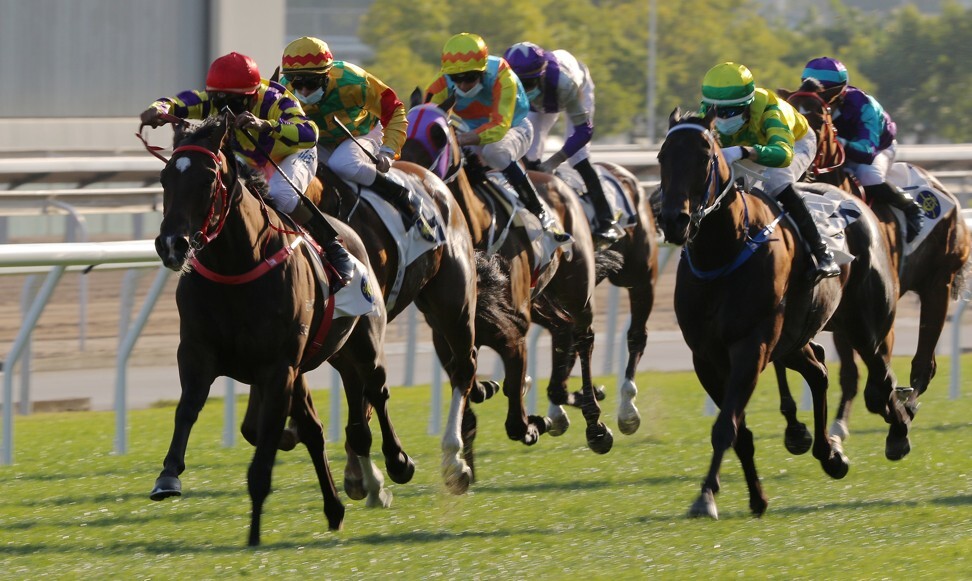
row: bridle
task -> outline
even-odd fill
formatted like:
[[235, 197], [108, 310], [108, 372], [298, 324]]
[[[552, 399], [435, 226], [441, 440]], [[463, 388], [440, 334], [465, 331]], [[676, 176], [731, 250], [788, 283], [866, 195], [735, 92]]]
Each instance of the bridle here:
[[205, 147], [197, 145], [182, 145], [173, 150], [173, 159], [178, 153], [189, 152], [197, 152], [206, 154], [215, 163], [216, 177], [211, 193], [211, 202], [201, 229], [191, 236], [190, 243], [193, 249], [198, 250], [216, 238], [223, 228], [226, 222], [230, 208], [228, 189], [222, 179], [222, 168], [224, 159], [221, 152], [217, 154]]
[[[834, 143], [837, 150], [833, 160], [828, 160], [825, 151], [818, 146], [816, 155], [808, 171], [814, 177], [832, 172], [843, 166], [846, 159], [846, 154], [843, 146], [837, 138], [837, 132], [833, 122], [831, 106], [815, 91], [799, 91], [790, 94], [786, 101], [792, 105], [794, 97], [805, 97], [819, 102], [821, 106], [822, 129], [828, 133], [828, 141]], [[818, 139], [818, 145], [824, 140]]]
[[[711, 152], [706, 171], [705, 192], [696, 208], [691, 210], [689, 243], [693, 240], [698, 231], [704, 218], [713, 212], [719, 209], [724, 198], [733, 188], [734, 181], [732, 167], [730, 166], [730, 177], [723, 185], [719, 172], [719, 158], [715, 141], [710, 130], [700, 125], [692, 123], [683, 123], [671, 127], [666, 134], [666, 138], [674, 132], [688, 129], [700, 132], [709, 144]], [[744, 203], [745, 213], [745, 224], [748, 229], [748, 207]], [[709, 198], [715, 196], [710, 204]]]

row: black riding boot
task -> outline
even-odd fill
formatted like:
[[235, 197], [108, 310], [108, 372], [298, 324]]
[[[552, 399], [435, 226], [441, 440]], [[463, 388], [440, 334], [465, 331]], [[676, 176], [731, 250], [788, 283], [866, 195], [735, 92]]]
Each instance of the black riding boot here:
[[616, 227], [616, 223], [598, 175], [588, 159], [583, 159], [574, 166], [582, 178], [587, 188], [587, 195], [591, 197], [595, 212], [596, 223], [593, 233], [594, 237], [609, 243], [613, 243], [620, 239], [621, 235]]
[[906, 241], [911, 242], [922, 228], [924, 216], [921, 208], [910, 194], [886, 182], [864, 187], [865, 194], [875, 200], [892, 206], [899, 209], [905, 214], [907, 225]]
[[375, 181], [369, 187], [390, 202], [400, 211], [406, 231], [410, 229], [419, 219], [419, 209], [410, 201], [408, 189], [391, 180], [386, 176], [377, 172]]
[[789, 185], [777, 195], [777, 199], [791, 216], [796, 224], [801, 235], [809, 245], [816, 263], [812, 278], [814, 284], [823, 278], [835, 277], [840, 274], [840, 270], [826, 244], [822, 239], [815, 223], [802, 197], [793, 189], [792, 185]]
[[532, 213], [539, 219], [542, 225], [546, 228], [548, 221], [545, 210], [539, 199], [538, 193], [524, 171], [516, 161], [515, 161], [501, 171], [511, 184], [521, 202]]
[[331, 292], [335, 293], [349, 283], [353, 277], [354, 265], [348, 252], [337, 237], [337, 233], [319, 210], [315, 208], [309, 208], [303, 199], [289, 215], [298, 223], [305, 227], [323, 248], [328, 261], [338, 274], [338, 280], [332, 281]]

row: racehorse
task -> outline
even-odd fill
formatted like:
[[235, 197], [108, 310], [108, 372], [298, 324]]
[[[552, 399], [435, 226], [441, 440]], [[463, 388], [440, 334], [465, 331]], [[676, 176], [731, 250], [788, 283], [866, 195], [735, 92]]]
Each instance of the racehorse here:
[[[503, 393], [507, 395], [510, 406], [506, 424], [508, 437], [531, 444], [544, 432], [562, 433], [569, 422], [561, 406], [568, 404], [580, 407], [587, 423], [586, 435], [589, 447], [597, 453], [606, 453], [614, 443], [612, 433], [602, 422], [590, 374], [590, 360], [593, 347], [592, 312], [594, 281], [594, 252], [588, 223], [574, 194], [562, 181], [548, 174], [528, 172], [538, 191], [574, 239], [571, 260], [565, 260], [557, 250], [546, 268], [538, 272], [534, 267], [536, 255], [524, 228], [506, 228], [514, 218], [509, 207], [489, 192], [496, 188], [478, 157], [464, 155], [449, 120], [450, 100], [440, 106], [422, 103], [421, 91], [415, 90], [408, 115], [410, 127], [401, 158], [431, 169], [447, 183], [465, 216], [475, 248], [484, 251], [502, 277], [488, 281], [502, 288], [484, 293], [483, 285], [488, 282], [480, 277], [480, 303], [477, 308], [476, 342], [496, 350], [504, 365]], [[531, 416], [527, 422], [522, 400], [526, 369], [526, 336], [531, 320], [550, 329], [556, 340], [571, 348], [553, 351], [554, 365], [548, 388], [549, 418]], [[566, 382], [573, 364], [580, 357], [583, 387], [579, 392], [568, 393]], [[464, 430], [464, 442], [475, 435], [475, 423]], [[484, 297], [500, 296], [500, 300], [484, 304]], [[523, 440], [524, 426], [528, 428], [528, 440]]]
[[[959, 211], [962, 204], [938, 180], [923, 168], [911, 166], [921, 178], [952, 202], [952, 208], [942, 216], [942, 206], [934, 196], [926, 194], [919, 196], [927, 219], [940, 218], [917, 248], [909, 253], [905, 253], [905, 240], [890, 205], [868, 201], [879, 220], [899, 279], [899, 293], [914, 292], [920, 300], [920, 318], [917, 349], [911, 363], [910, 388], [900, 388], [899, 392], [912, 416], [917, 409], [917, 398], [926, 391], [937, 370], [935, 350], [945, 323], [950, 299], [955, 300], [968, 281], [970, 249], [972, 245], [968, 231]], [[809, 79], [795, 92], [778, 88], [778, 93], [803, 113], [818, 137], [818, 155], [807, 176], [815, 181], [833, 184], [863, 198], [863, 190], [857, 181], [843, 168], [844, 152], [832, 123], [830, 107], [818, 92], [823, 88]], [[834, 341], [840, 361], [841, 400], [830, 429], [832, 434], [845, 439], [850, 435], [848, 426], [852, 400], [857, 396], [859, 376], [853, 350], [841, 333], [834, 333]], [[883, 410], [883, 401], [864, 400], [870, 411]], [[785, 382], [780, 389], [789, 392]]]
[[[894, 279], [890, 275], [876, 220], [867, 210], [844, 231], [855, 260], [837, 278], [825, 279], [814, 285], [807, 277], [810, 255], [794, 229], [766, 199], [736, 186], [713, 132], [714, 113], [682, 115], [677, 107], [670, 116], [668, 133], [658, 155], [661, 178], [661, 213], [657, 217], [667, 240], [684, 246], [676, 277], [675, 302], [676, 318], [692, 354], [695, 371], [706, 392], [721, 409], [711, 432], [713, 456], [699, 496], [688, 515], [718, 517], [714, 495], [719, 491], [719, 471], [725, 451], [732, 446], [741, 462], [749, 493], [749, 507], [755, 516], [763, 514], [768, 504], [756, 472], [753, 434], [746, 425], [745, 408], [755, 388], [759, 374], [770, 361], [779, 361], [802, 374], [813, 394], [814, 422], [813, 453], [827, 475], [839, 479], [846, 475], [849, 464], [841, 449], [828, 438], [826, 427], [827, 372], [822, 348], [812, 338], [828, 324], [857, 325], [860, 331], [852, 338], [871, 345], [871, 352], [880, 353], [890, 329], [894, 311]], [[838, 189], [823, 185], [805, 185], [801, 189], [823, 194]], [[887, 367], [878, 381], [890, 391], [894, 377]], [[864, 296], [871, 308], [860, 309]]]
[[[407, 247], [397, 242], [405, 236], [386, 225], [376, 207], [384, 202], [368, 203], [322, 164], [307, 194], [324, 211], [349, 224], [363, 241], [385, 301], [389, 322], [413, 302], [424, 315], [432, 330], [433, 344], [452, 385], [452, 400], [447, 424], [442, 441], [442, 473], [447, 488], [459, 495], [467, 490], [472, 477], [471, 469], [462, 457], [462, 437], [460, 432], [464, 409], [475, 380], [476, 366], [475, 328], [476, 296], [476, 263], [471, 239], [462, 212], [443, 182], [430, 171], [414, 163], [396, 162], [390, 173], [416, 190], [426, 192], [440, 212], [444, 234], [444, 241], [405, 265]], [[356, 460], [368, 450], [354, 450], [348, 438], [348, 463], [345, 473], [345, 490], [351, 498], [362, 499], [365, 492], [361, 486], [361, 467]], [[330, 362], [343, 375], [353, 379], [356, 357], [341, 350]], [[348, 430], [367, 430], [367, 424], [349, 424]], [[401, 222], [395, 213], [391, 219]]]
[[[185, 455], [189, 434], [217, 376], [227, 376], [252, 386], [243, 435], [256, 449], [246, 477], [252, 505], [249, 545], [259, 545], [262, 507], [270, 491], [273, 462], [288, 416], [293, 420], [313, 462], [324, 499], [324, 513], [331, 531], [342, 528], [345, 509], [337, 494], [326, 456], [323, 431], [303, 374], [315, 368], [341, 348], [354, 349], [364, 366], [383, 377], [384, 306], [376, 305], [377, 316], [333, 318], [335, 299], [316, 273], [325, 271], [311, 258], [320, 251], [300, 230], [280, 219], [251, 188], [242, 183], [231, 145], [232, 123], [223, 114], [182, 135], [160, 176], [163, 192], [163, 217], [155, 247], [166, 267], [183, 273], [177, 286], [176, 300], [180, 315], [180, 343], [177, 356], [182, 390], [176, 411], [174, 433], [151, 497], [154, 501], [181, 494], [180, 474], [185, 470]], [[367, 266], [366, 250], [354, 232], [342, 224], [333, 223], [354, 256]], [[400, 473], [410, 461], [399, 448]]]
[[[624, 237], [598, 252], [599, 257], [608, 251], [618, 253], [621, 261], [613, 268], [598, 268], [597, 285], [605, 279], [615, 286], [627, 289], [629, 303], [630, 319], [627, 335], [628, 358], [625, 370], [625, 379], [619, 390], [618, 426], [621, 432], [627, 435], [635, 433], [640, 426], [640, 415], [634, 403], [638, 391], [634, 378], [647, 342], [647, 322], [653, 307], [658, 270], [658, 245], [655, 222], [645, 191], [636, 177], [628, 170], [620, 165], [608, 162], [596, 162], [594, 167], [601, 167], [612, 177], [632, 214], [631, 220], [624, 228], [626, 232]], [[605, 182], [605, 192], [610, 192], [615, 186]], [[578, 174], [574, 181], [578, 187], [583, 183]], [[562, 169], [554, 173], [560, 176]]]

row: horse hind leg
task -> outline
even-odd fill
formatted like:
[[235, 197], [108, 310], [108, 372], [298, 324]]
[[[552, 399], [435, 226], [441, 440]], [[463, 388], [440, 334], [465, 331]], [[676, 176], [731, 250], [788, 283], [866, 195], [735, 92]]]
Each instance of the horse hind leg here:
[[784, 435], [784, 443], [786, 450], [795, 455], [801, 455], [810, 450], [813, 439], [806, 425], [797, 419], [797, 406], [790, 389], [786, 375], [786, 368], [780, 361], [774, 361], [773, 365], [777, 380], [780, 402], [780, 411], [787, 423]]
[[619, 404], [617, 418], [619, 430], [622, 434], [629, 435], [636, 433], [640, 426], [641, 420], [641, 415], [635, 404], [635, 399], [638, 391], [634, 378], [647, 344], [647, 322], [653, 306], [654, 294], [653, 284], [642, 284], [628, 289], [629, 301], [631, 313], [629, 328], [627, 332], [628, 359], [625, 371], [625, 378], [619, 390]]
[[843, 333], [834, 332], [833, 338], [836, 351], [840, 362], [839, 377], [839, 383], [841, 391], [841, 399], [829, 431], [831, 437], [837, 438], [842, 442], [849, 438], [849, 421], [853, 400], [858, 395], [860, 377], [853, 348]]
[[918, 343], [915, 354], [911, 362], [910, 385], [914, 390], [910, 397], [913, 409], [917, 411], [917, 398], [926, 391], [937, 370], [935, 351], [946, 321], [951, 291], [951, 284], [947, 281], [943, 283], [938, 282], [931, 284], [919, 293], [920, 305]]
[[596, 453], [604, 454], [610, 451], [613, 446], [613, 435], [611, 431], [600, 419], [600, 408], [594, 391], [591, 374], [591, 362], [594, 340], [593, 331], [588, 327], [579, 337], [577, 344], [577, 353], [581, 361], [582, 377], [584, 388], [584, 397], [582, 403], [582, 413], [587, 423], [586, 436], [589, 448]]

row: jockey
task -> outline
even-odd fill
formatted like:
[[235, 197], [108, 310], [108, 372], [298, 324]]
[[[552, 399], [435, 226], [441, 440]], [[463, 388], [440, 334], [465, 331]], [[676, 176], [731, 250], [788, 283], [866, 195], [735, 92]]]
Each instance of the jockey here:
[[775, 197], [792, 217], [802, 236], [808, 243], [815, 259], [814, 280], [838, 276], [840, 270], [819, 231], [802, 197], [794, 190], [793, 185], [810, 165], [816, 151], [816, 138], [804, 117], [785, 101], [777, 97], [774, 92], [756, 87], [751, 72], [743, 65], [727, 61], [715, 66], [706, 73], [702, 85], [702, 114], [715, 110], [715, 125], [723, 155], [728, 165], [743, 159], [761, 166], [765, 192]]
[[527, 116], [529, 108], [526, 93], [516, 75], [504, 59], [489, 54], [486, 44], [480, 36], [469, 33], [460, 33], [449, 39], [444, 46], [441, 58], [441, 74], [426, 90], [426, 102], [441, 104], [452, 94], [457, 100], [453, 110], [471, 129], [458, 135], [459, 146], [478, 148], [485, 162], [491, 168], [501, 170], [526, 208], [538, 218], [546, 230], [552, 225], [533, 185], [518, 162], [526, 153], [533, 138], [533, 127]]
[[[207, 75], [205, 91], [187, 90], [174, 96], [157, 99], [140, 116], [142, 124], [156, 127], [165, 121], [158, 118], [164, 113], [184, 119], [202, 119], [217, 115], [227, 108], [235, 117], [234, 150], [238, 158], [265, 175], [269, 188], [268, 198], [274, 208], [291, 216], [298, 224], [306, 226], [325, 250], [327, 258], [340, 277], [332, 287], [334, 291], [350, 282], [354, 268], [351, 258], [337, 237], [337, 233], [316, 208], [311, 208], [309, 200], [301, 196], [315, 175], [317, 155], [313, 146], [317, 139], [317, 129], [288, 91], [279, 84], [261, 79], [257, 64], [248, 56], [233, 52], [213, 60]], [[268, 152], [271, 158], [285, 175], [280, 175], [262, 152]], [[301, 189], [298, 193], [290, 183]]]
[[[534, 128], [534, 136], [526, 157], [528, 166], [550, 173], [566, 160], [582, 177], [596, 212], [594, 236], [610, 244], [620, 239], [619, 233], [597, 173], [590, 162], [590, 143], [593, 133], [594, 85], [588, 68], [565, 50], [546, 51], [530, 41], [513, 44], [503, 56], [521, 81], [531, 105], [528, 117]], [[562, 148], [543, 162], [539, 162], [547, 135], [560, 116], [565, 111], [568, 118], [565, 143]]]
[[921, 228], [923, 217], [922, 209], [909, 194], [886, 181], [888, 171], [894, 161], [896, 150], [896, 125], [875, 98], [855, 87], [849, 85], [846, 67], [839, 60], [828, 57], [819, 57], [808, 62], [801, 76], [803, 81], [812, 77], [819, 81], [824, 89], [819, 95], [831, 106], [834, 127], [846, 153], [845, 169], [856, 176], [867, 195], [873, 199], [896, 207], [905, 214], [907, 223], [907, 242], [912, 241]]
[[[380, 80], [354, 64], [344, 61], [335, 61], [326, 42], [314, 37], [301, 37], [290, 43], [282, 54], [281, 83], [291, 91], [303, 105], [308, 116], [320, 129], [317, 145], [317, 157], [343, 180], [370, 188], [398, 207], [406, 230], [419, 221], [425, 231], [429, 228], [410, 199], [407, 188], [391, 180], [385, 175], [400, 152], [405, 140], [407, 124], [404, 106], [394, 91]], [[337, 123], [344, 126], [356, 139], [350, 139]], [[375, 157], [377, 163], [369, 157], [369, 153]], [[430, 230], [422, 233], [433, 236]]]

